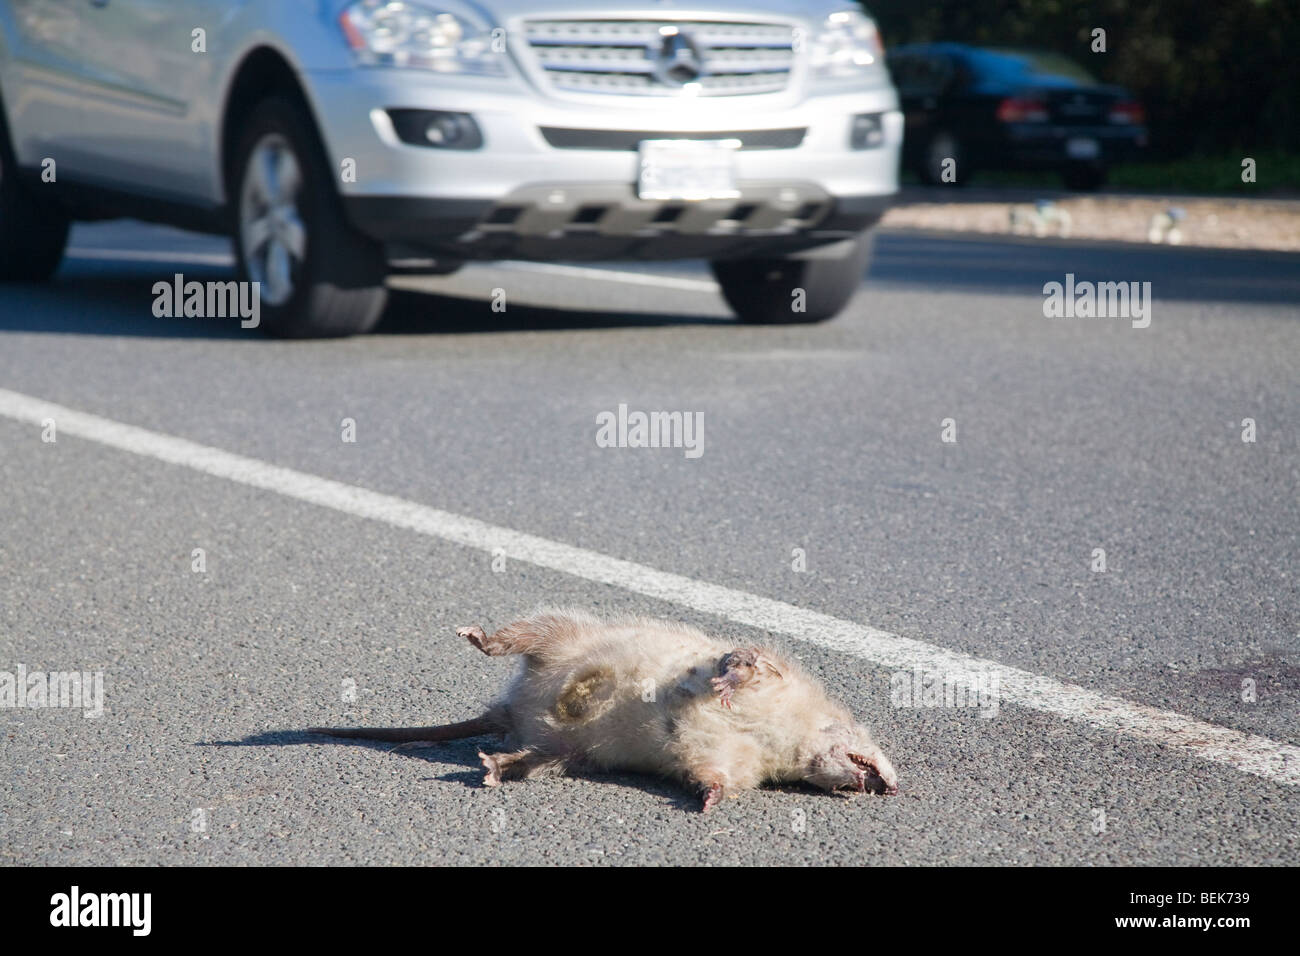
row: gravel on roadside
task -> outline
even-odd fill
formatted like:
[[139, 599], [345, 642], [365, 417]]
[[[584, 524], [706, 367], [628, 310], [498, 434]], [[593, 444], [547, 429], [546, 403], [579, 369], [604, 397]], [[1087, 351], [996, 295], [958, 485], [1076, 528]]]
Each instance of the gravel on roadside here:
[[981, 198], [939, 202], [913, 198], [909, 189], [898, 205], [888, 211], [882, 226], [1002, 234], [1061, 236], [1083, 239], [1170, 243], [1204, 247], [1293, 251], [1300, 251], [1300, 200], [1246, 200], [1226, 198], [1173, 198], [1108, 195], [1087, 196], [1067, 195], [1044, 199], [1051, 206], [1040, 206], [1027, 191], [1016, 190], [1000, 201], [981, 190]]

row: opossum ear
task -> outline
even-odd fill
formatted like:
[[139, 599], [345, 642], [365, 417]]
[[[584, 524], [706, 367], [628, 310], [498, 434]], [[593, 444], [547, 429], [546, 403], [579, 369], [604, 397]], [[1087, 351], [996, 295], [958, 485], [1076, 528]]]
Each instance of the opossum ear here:
[[743, 648], [728, 653], [721, 658], [716, 666], [716, 676], [710, 681], [723, 707], [730, 709], [735, 692], [742, 687], [754, 687], [768, 680], [779, 680], [783, 677], [775, 662], [756, 648]]

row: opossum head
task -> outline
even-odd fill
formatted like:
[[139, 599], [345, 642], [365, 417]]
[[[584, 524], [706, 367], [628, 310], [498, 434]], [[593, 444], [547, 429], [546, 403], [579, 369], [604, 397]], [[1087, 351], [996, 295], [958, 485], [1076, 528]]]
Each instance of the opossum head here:
[[844, 790], [882, 794], [897, 794], [897, 775], [891, 764], [863, 726], [836, 723], [824, 728], [807, 745], [804, 778], [808, 783], [829, 791]]

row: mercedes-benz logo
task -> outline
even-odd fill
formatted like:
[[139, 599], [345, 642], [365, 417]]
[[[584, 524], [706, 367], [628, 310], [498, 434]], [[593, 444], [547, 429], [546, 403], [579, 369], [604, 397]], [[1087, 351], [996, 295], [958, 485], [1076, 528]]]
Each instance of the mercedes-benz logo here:
[[684, 86], [697, 81], [704, 77], [707, 72], [701, 52], [692, 38], [687, 34], [674, 30], [663, 35], [654, 65], [654, 74], [658, 80], [666, 85]]

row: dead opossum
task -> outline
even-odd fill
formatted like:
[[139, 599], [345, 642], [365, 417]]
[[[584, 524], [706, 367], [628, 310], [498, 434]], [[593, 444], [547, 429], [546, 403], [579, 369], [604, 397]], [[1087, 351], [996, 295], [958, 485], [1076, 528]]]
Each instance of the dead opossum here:
[[826, 790], [897, 793], [895, 770], [864, 727], [791, 662], [766, 649], [731, 646], [688, 626], [643, 619], [604, 621], [580, 610], [545, 610], [487, 636], [481, 627], [461, 627], [456, 632], [489, 656], [521, 654], [524, 663], [503, 697], [476, 719], [443, 726], [418, 728], [311, 729], [311, 733], [402, 742], [436, 742], [488, 734], [505, 734], [514, 750], [481, 754], [487, 787], [549, 771], [580, 768], [644, 772], [681, 780], [701, 791], [705, 813], [725, 796], [766, 783], [805, 781]]

